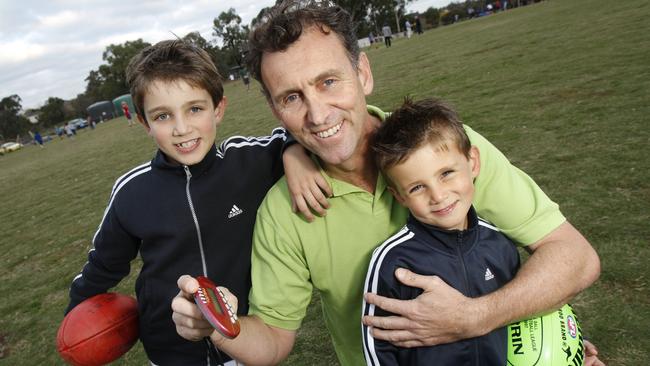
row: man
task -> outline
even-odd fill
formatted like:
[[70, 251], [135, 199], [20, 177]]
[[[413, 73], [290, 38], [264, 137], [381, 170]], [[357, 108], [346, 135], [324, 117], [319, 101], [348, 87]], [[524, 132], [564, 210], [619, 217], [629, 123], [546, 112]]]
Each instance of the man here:
[[[394, 201], [372, 160], [368, 145], [370, 137], [385, 115], [376, 108], [366, 106], [365, 97], [372, 92], [374, 81], [366, 54], [359, 52], [350, 17], [344, 10], [327, 2], [286, 1], [275, 6], [254, 32], [250, 44], [250, 69], [262, 85], [273, 113], [301, 144], [315, 155], [333, 191], [327, 216], [318, 218], [312, 223], [284, 213], [292, 208], [285, 180], [280, 181], [269, 192], [258, 212], [253, 244], [250, 316], [241, 318], [243, 332], [231, 341], [214, 332], [191, 301], [191, 295], [197, 288], [196, 280], [182, 276], [178, 282], [181, 291], [172, 304], [177, 331], [185, 338], [197, 340], [209, 335], [216, 346], [245, 364], [275, 364], [285, 359], [291, 350], [314, 287], [320, 291], [325, 321], [342, 365], [364, 365], [359, 318], [363, 293], [362, 285], [372, 249], [406, 223], [407, 211]], [[467, 298], [436, 277], [425, 277], [399, 269], [396, 274], [403, 284], [424, 289], [422, 295], [410, 302], [368, 295], [365, 300], [397, 316], [364, 319], [364, 323], [374, 328], [373, 336], [404, 347], [447, 343], [484, 334], [513, 321], [556, 308], [595, 281], [600, 271], [598, 256], [583, 236], [565, 220], [554, 203], [522, 172], [510, 165], [501, 153], [477, 133], [466, 127], [471, 141], [482, 150], [481, 171], [476, 181], [476, 208], [479, 213], [533, 253], [514, 280], [494, 293], [478, 298]], [[320, 192], [314, 192], [314, 200], [318, 200]]]
[[391, 41], [392, 39], [392, 31], [390, 27], [386, 22], [382, 28], [382, 32], [383, 34], [386, 47], [391, 47], [392, 43]]

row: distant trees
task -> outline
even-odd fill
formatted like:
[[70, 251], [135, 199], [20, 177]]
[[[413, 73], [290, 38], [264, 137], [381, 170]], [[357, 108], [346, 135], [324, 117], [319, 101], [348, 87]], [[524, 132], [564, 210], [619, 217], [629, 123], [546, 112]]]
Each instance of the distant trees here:
[[18, 115], [22, 108], [21, 104], [23, 100], [16, 94], [0, 99], [0, 141], [5, 140], [11, 140], [28, 131], [30, 127], [29, 121], [24, 116]]
[[46, 102], [40, 109], [39, 116], [39, 122], [43, 127], [47, 127], [54, 126], [63, 122], [66, 118], [64, 110], [64, 100], [60, 98], [56, 97], [50, 97]]
[[243, 59], [250, 28], [248, 25], [242, 25], [242, 19], [236, 12], [234, 8], [230, 8], [227, 12], [222, 12], [218, 17], [213, 20], [213, 35], [221, 39], [223, 44], [222, 55], [226, 57], [226, 62], [233, 66], [241, 66], [243, 63]]
[[[91, 70], [85, 80], [87, 82], [85, 91], [69, 102], [52, 96], [39, 111], [40, 123], [47, 127], [72, 118], [85, 116], [87, 106], [101, 100], [110, 100], [129, 91], [125, 76], [125, 70], [132, 56], [151, 44], [140, 39], [119, 44], [110, 44], [101, 55], [104, 63], [95, 70]], [[225, 78], [234, 69], [243, 65], [243, 60], [247, 47], [246, 43], [250, 30], [250, 26], [244, 23], [234, 8], [221, 12], [213, 21], [213, 39], [207, 40], [198, 32], [191, 32], [181, 38], [207, 51], [221, 73]], [[403, 26], [406, 18], [414, 25], [414, 14], [406, 14], [406, 5], [415, 0], [334, 0], [349, 12], [357, 26], [357, 36], [361, 38], [366, 37], [371, 30], [377, 35], [384, 24], [388, 24], [396, 31]], [[469, 16], [468, 9], [472, 8], [477, 15], [492, 0], [466, 0], [462, 2], [453, 3], [441, 9], [431, 7], [419, 15], [424, 26], [429, 28], [452, 22], [457, 18], [461, 20]], [[21, 100], [16, 94], [3, 99], [0, 112], [0, 132], [4, 135], [25, 132], [29, 127], [24, 118], [18, 115]], [[252, 27], [261, 20], [269, 8], [263, 8], [251, 22]], [[518, 0], [514, 5], [520, 5]]]
[[[96, 70], [91, 70], [88, 76], [85, 80], [88, 82], [85, 94], [90, 97], [93, 101], [104, 100], [111, 100], [116, 97], [123, 94], [128, 93], [129, 88], [126, 81], [125, 72], [127, 66], [132, 57], [136, 55], [141, 50], [151, 45], [151, 44], [140, 39], [133, 41], [128, 41], [122, 44], [110, 44], [102, 54], [102, 58], [105, 62]], [[89, 105], [85, 105], [84, 110]]]

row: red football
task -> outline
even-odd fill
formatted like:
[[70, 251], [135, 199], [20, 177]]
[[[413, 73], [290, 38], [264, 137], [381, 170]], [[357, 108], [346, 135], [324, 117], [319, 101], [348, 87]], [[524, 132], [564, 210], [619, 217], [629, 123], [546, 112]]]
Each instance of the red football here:
[[115, 360], [127, 352], [138, 339], [138, 321], [137, 302], [133, 297], [115, 293], [104, 293], [85, 300], [70, 311], [62, 321], [57, 334], [57, 349], [62, 358], [71, 365], [80, 366], [90, 366], [103, 365]]

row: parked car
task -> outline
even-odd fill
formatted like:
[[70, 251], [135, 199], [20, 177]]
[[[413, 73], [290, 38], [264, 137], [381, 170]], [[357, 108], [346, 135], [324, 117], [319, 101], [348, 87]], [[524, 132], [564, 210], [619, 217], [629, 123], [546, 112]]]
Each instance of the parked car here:
[[87, 121], [81, 118], [77, 118], [70, 121], [68, 122], [76, 129], [82, 129], [88, 126]]
[[13, 142], [8, 142], [1, 145], [0, 146], [0, 153], [3, 153], [1, 154], [12, 152], [17, 150], [21, 148], [23, 145], [19, 143]]

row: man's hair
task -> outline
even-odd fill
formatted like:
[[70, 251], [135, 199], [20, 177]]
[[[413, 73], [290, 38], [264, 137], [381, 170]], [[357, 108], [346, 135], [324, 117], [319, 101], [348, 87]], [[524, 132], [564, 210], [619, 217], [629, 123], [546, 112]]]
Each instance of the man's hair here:
[[437, 99], [429, 98], [413, 102], [408, 96], [402, 105], [387, 118], [372, 137], [370, 142], [376, 164], [383, 171], [403, 162], [416, 150], [427, 144], [437, 145], [442, 150], [447, 151], [454, 147], [469, 159], [471, 146], [469, 139], [457, 114], [454, 109], [445, 103]]
[[269, 9], [255, 26], [249, 37], [249, 47], [246, 61], [249, 69], [252, 73], [253, 77], [261, 83], [264, 93], [268, 97], [268, 91], [262, 80], [261, 69], [261, 64], [264, 53], [272, 53], [284, 51], [291, 45], [298, 40], [303, 32], [311, 27], [315, 27], [325, 34], [334, 33], [340, 40], [345, 48], [351, 63], [356, 69], [359, 58], [359, 48], [354, 25], [350, 14], [341, 7], [328, 0], [285, 0]]
[[222, 79], [215, 65], [205, 50], [177, 38], [177, 40], [165, 40], [144, 49], [131, 59], [126, 70], [126, 77], [137, 113], [146, 121], [144, 107], [144, 97], [153, 83], [157, 81], [167, 82], [184, 81], [193, 87], [206, 90], [210, 95], [215, 108], [223, 97], [223, 90]]

